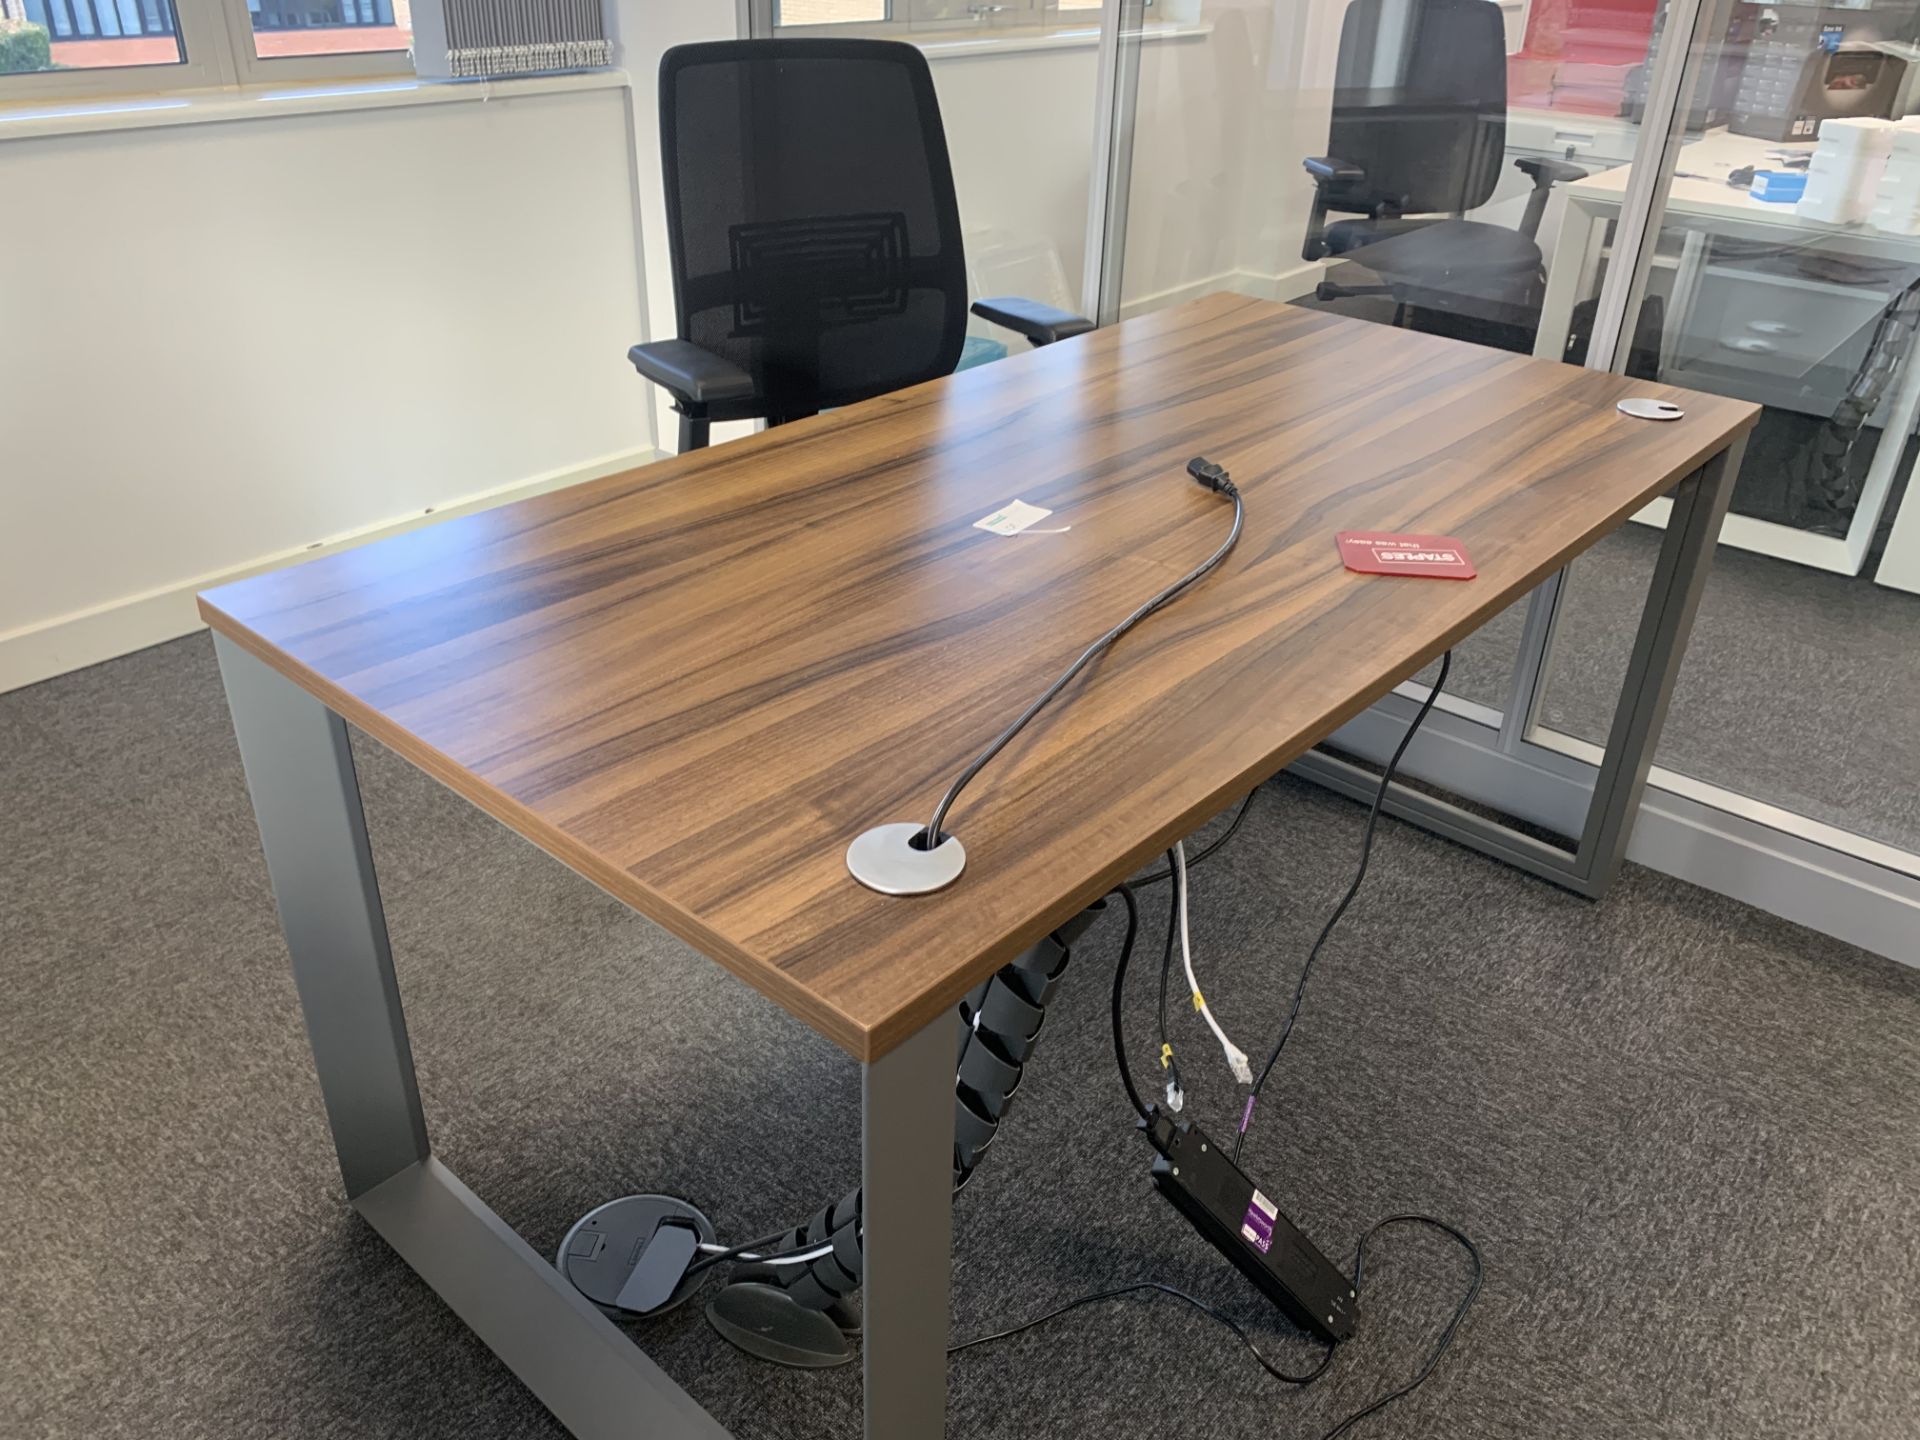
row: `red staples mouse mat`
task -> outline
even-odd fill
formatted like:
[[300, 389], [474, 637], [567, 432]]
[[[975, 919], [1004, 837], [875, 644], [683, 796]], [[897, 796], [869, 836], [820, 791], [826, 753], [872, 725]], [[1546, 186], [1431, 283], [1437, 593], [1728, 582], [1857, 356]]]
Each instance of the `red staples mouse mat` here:
[[1454, 537], [1376, 532], [1344, 531], [1336, 536], [1339, 552], [1346, 568], [1357, 573], [1471, 580], [1477, 572], [1460, 541]]

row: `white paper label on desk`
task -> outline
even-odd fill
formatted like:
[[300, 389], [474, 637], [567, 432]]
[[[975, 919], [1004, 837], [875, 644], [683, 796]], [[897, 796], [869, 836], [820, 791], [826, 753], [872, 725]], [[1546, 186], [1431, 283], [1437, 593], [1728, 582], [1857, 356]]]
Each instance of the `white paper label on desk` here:
[[974, 527], [1002, 535], [1016, 535], [1051, 515], [1052, 511], [1016, 499], [1008, 504], [974, 523]]

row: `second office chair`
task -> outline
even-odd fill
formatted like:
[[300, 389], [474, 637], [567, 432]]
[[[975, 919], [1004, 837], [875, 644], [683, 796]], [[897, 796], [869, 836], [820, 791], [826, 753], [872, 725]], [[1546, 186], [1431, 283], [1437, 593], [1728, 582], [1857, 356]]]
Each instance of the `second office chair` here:
[[[1422, 311], [1424, 326], [1522, 349], [1530, 349], [1544, 294], [1544, 259], [1535, 238], [1553, 184], [1584, 178], [1584, 169], [1550, 157], [1522, 156], [1513, 163], [1534, 181], [1518, 229], [1463, 218], [1491, 200], [1506, 153], [1506, 63], [1502, 11], [1490, 0], [1354, 0], [1343, 16], [1327, 154], [1303, 162], [1316, 187], [1303, 259], [1346, 258], [1378, 275], [1380, 286], [1319, 285], [1320, 300], [1387, 293], [1400, 311]], [[1359, 217], [1328, 222], [1329, 211]]]

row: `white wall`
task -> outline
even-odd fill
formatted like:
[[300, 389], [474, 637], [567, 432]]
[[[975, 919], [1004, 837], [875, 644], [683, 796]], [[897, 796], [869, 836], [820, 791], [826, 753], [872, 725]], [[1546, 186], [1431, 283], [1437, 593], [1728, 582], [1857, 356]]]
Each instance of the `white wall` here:
[[[1091, 45], [1063, 50], [935, 55], [931, 66], [946, 131], [963, 227], [975, 241], [969, 257], [981, 261], [984, 237], [1003, 237], [1017, 246], [1039, 241], [1051, 246], [1059, 261], [1070, 306], [1080, 304], [1097, 86], [1098, 47]], [[999, 289], [990, 272], [982, 280], [988, 290]]]
[[[0, 142], [0, 427], [0, 690], [186, 631], [199, 585], [335, 538], [481, 494], [598, 470], [672, 443], [674, 416], [622, 360], [632, 340], [674, 331], [653, 79], [667, 47], [738, 33], [735, 0], [615, 0], [616, 58], [635, 82], [632, 94], [616, 89]], [[1135, 308], [1224, 285], [1271, 292], [1296, 267], [1308, 191], [1297, 161], [1324, 143], [1327, 80], [1343, 1], [1209, 0], [1195, 8], [1212, 32], [1144, 45], [1125, 292]], [[970, 233], [1052, 248], [1073, 304], [1081, 286], [1099, 52], [1086, 47], [933, 57], [965, 223]]]
[[0, 145], [0, 649], [0, 690], [190, 629], [196, 580], [482, 492], [651, 452], [644, 388], [623, 358], [642, 325], [625, 91], [603, 90], [2, 141]]
[[[1260, 293], [1289, 292], [1287, 277], [1302, 270], [1299, 251], [1312, 190], [1299, 159], [1325, 148], [1334, 49], [1346, 0], [1318, 0], [1302, 7], [1270, 0], [1207, 0], [1188, 8], [1205, 30], [1148, 40], [1141, 49], [1123, 296], [1130, 312], [1227, 285]], [[931, 54], [967, 229], [1050, 244], [1057, 253], [1075, 304], [1080, 295], [1097, 86], [1097, 50], [1091, 46], [1039, 52]]]

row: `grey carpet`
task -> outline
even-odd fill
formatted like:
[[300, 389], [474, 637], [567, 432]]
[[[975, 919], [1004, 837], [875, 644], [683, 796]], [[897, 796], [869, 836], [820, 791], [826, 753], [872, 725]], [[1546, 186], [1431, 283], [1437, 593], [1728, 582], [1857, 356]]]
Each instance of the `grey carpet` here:
[[[1405, 1207], [1444, 1215], [1478, 1237], [1488, 1261], [1486, 1292], [1438, 1374], [1418, 1395], [1355, 1432], [1362, 1437], [1909, 1437], [1920, 1395], [1920, 976], [1643, 870], [1593, 906], [1405, 827], [1386, 824], [1366, 894], [1326, 954], [1248, 1163], [1302, 1226], [1342, 1259], [1371, 1219]], [[10, 1437], [534, 1437], [559, 1433], [537, 1404], [344, 1207], [208, 643], [195, 637], [0, 698], [0, 1276], [0, 1432]], [[434, 1141], [442, 1156], [541, 1250], [601, 1199], [650, 1187], [691, 1196], [731, 1235], [761, 1234], [842, 1190], [857, 1171], [857, 1085], [852, 1064], [773, 1007], [369, 743], [360, 744], [362, 779]], [[1154, 1275], [1216, 1298], [1290, 1366], [1313, 1354], [1152, 1195], [1107, 1049], [1106, 992], [1119, 929], [1110, 917], [1089, 933], [1002, 1141], [957, 1207], [955, 1333], [965, 1336], [1103, 1284]], [[1224, 1334], [1166, 1300], [1110, 1302], [953, 1364], [953, 1436], [1308, 1436], [1411, 1372], [1465, 1283], [1463, 1260], [1436, 1238], [1384, 1236], [1370, 1264], [1362, 1331], [1321, 1384], [1301, 1394], [1266, 1380]], [[1196, 941], [1209, 993], [1236, 1034], [1271, 1033], [1305, 944], [1350, 871], [1360, 811], [1285, 780], [1267, 788], [1239, 838], [1196, 876]], [[641, 1332], [662, 1365], [743, 1438], [857, 1435], [857, 1374], [773, 1371], [738, 1357], [690, 1309]], [[1190, 1012], [1177, 1020], [1198, 1118], [1231, 1124], [1226, 1075]], [[1146, 964], [1132, 1007], [1135, 1064], [1148, 1070]]]

